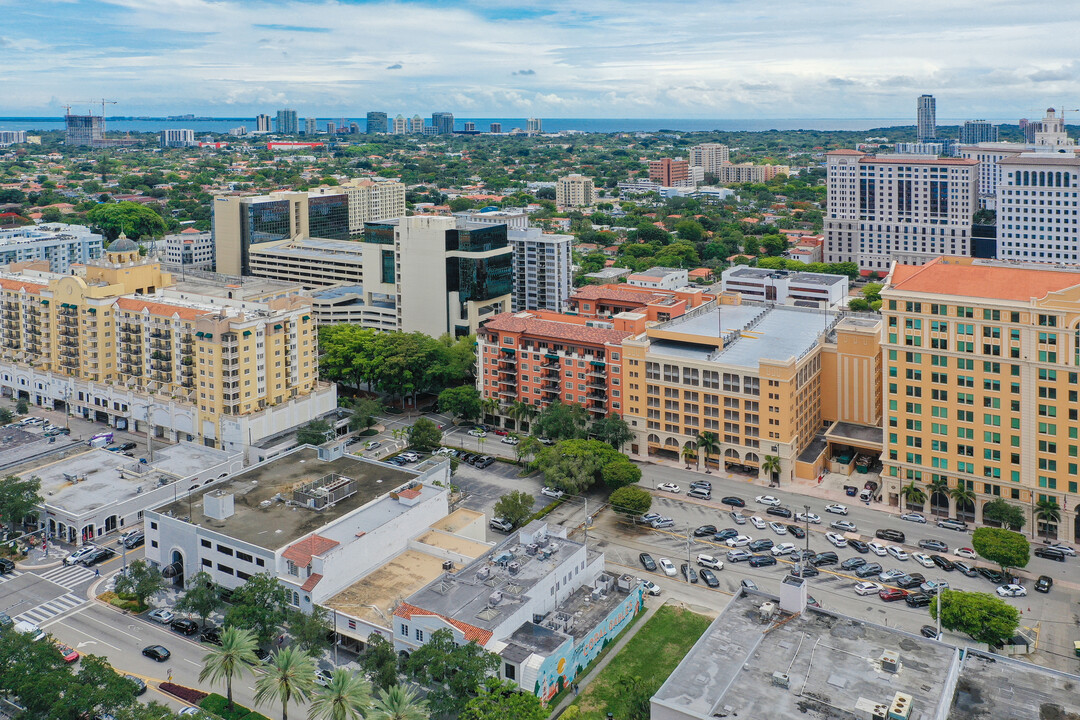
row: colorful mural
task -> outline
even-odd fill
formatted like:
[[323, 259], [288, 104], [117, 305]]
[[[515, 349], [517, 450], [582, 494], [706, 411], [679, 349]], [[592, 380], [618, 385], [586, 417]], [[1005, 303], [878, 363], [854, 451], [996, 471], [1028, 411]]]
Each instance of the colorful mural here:
[[640, 584], [628, 594], [626, 599], [611, 611], [612, 612], [575, 646], [569, 641], [561, 646], [559, 650], [543, 661], [533, 692], [543, 701], [548, 701], [562, 689], [575, 681], [584, 669], [629, 623], [644, 607], [644, 589]]

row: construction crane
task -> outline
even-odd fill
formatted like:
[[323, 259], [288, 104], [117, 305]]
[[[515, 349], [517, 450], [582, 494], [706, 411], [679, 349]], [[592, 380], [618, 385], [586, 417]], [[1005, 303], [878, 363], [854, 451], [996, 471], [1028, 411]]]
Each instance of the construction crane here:
[[[106, 119], [105, 104], [118, 104], [118, 101], [110, 101], [105, 99], [95, 100], [88, 100], [72, 101], [76, 103], [101, 103], [102, 111], [101, 118], [102, 116], [102, 137], [105, 137], [106, 127]], [[70, 115], [71, 105], [64, 105]]]

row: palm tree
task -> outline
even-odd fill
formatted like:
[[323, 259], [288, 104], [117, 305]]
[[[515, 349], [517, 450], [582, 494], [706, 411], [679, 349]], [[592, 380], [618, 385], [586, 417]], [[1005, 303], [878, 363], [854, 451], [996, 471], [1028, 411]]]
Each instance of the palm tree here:
[[481, 406], [486, 415], [495, 418], [502, 405], [498, 399], [499, 398], [490, 397], [482, 399]]
[[950, 491], [948, 481], [945, 477], [939, 476], [929, 482], [927, 486], [927, 490], [931, 499], [931, 504], [933, 507], [933, 498], [938, 495], [944, 495], [947, 499]]
[[307, 700], [315, 686], [314, 676], [315, 672], [314, 660], [308, 655], [292, 646], [288, 646], [277, 651], [259, 671], [260, 675], [256, 682], [255, 704], [260, 706], [280, 699], [282, 706], [282, 720], [287, 720], [287, 706], [292, 699]]
[[254, 667], [259, 663], [255, 653], [257, 642], [255, 635], [251, 630], [235, 627], [227, 627], [221, 634], [221, 645], [211, 650], [203, 659], [203, 667], [199, 675], [199, 681], [215, 683], [223, 679], [226, 681], [228, 708], [233, 709], [232, 679], [246, 671], [254, 673]]
[[1035, 517], [1039, 520], [1043, 530], [1048, 534], [1048, 525], [1059, 523], [1061, 518], [1061, 510], [1055, 498], [1041, 497], [1036, 504], [1034, 512]]
[[691, 460], [697, 458], [697, 453], [695, 449], [692, 445], [688, 444], [683, 447], [681, 453], [682, 457], [686, 464], [686, 469], [689, 470]]
[[765, 455], [761, 466], [761, 471], [769, 475], [770, 479], [770, 485], [774, 484], [779, 485], [778, 477], [781, 469], [781, 461], [779, 457], [774, 455]]
[[952, 488], [949, 492], [950, 496], [956, 502], [956, 513], [959, 518], [961, 513], [966, 512], [969, 504], [973, 504], [976, 496], [975, 492], [967, 486], [964, 481], [959, 480], [956, 487]]
[[708, 463], [710, 453], [715, 452], [719, 452], [720, 444], [715, 434], [711, 432], [704, 432], [695, 437], [695, 447], [703, 452], [705, 458], [706, 470], [706, 474], [711, 474]]
[[522, 402], [521, 415], [521, 420], [528, 424], [531, 432], [532, 420], [538, 416], [540, 412], [539, 408], [532, 404]]
[[359, 720], [368, 714], [371, 704], [371, 684], [361, 676], [350, 672], [342, 668], [336, 668], [327, 685], [315, 691], [308, 714], [309, 720]]
[[388, 689], [380, 690], [378, 698], [373, 704], [371, 714], [367, 716], [367, 720], [428, 720], [429, 714], [426, 702], [418, 699], [417, 693], [396, 684]]
[[904, 486], [900, 489], [899, 494], [901, 501], [901, 513], [904, 510], [903, 505], [905, 501], [910, 508], [910, 504], [922, 505], [926, 499], [926, 495], [924, 491], [915, 484], [913, 479], [908, 485]]

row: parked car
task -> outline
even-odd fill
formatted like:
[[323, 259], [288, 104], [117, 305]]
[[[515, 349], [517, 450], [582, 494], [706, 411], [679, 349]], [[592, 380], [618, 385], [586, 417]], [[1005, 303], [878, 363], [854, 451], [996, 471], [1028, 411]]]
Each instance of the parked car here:
[[976, 554], [973, 549], [965, 547], [961, 547], [956, 550], [955, 554], [960, 557], [973, 559], [976, 558]]
[[848, 542], [849, 547], [860, 553], [865, 554], [869, 552], [869, 545], [865, 542], [855, 539], [849, 539]]
[[944, 553], [948, 552], [948, 545], [945, 543], [937, 540], [929, 539], [923, 539], [918, 542], [918, 547], [940, 553]]
[[1037, 580], [1034, 586], [1034, 588], [1037, 592], [1048, 593], [1053, 585], [1053, 579], [1046, 575], [1041, 575]]
[[214, 627], [210, 627], [202, 631], [200, 638], [203, 642], [215, 645], [221, 645], [221, 632], [219, 628]]
[[775, 557], [771, 555], [755, 554], [749, 558], [748, 564], [752, 567], [761, 567], [765, 566], [776, 565], [777, 561]]
[[808, 522], [812, 524], [821, 524], [822, 521], [820, 516], [812, 512], [807, 513], [799, 512], [794, 515], [796, 522], [804, 523]]
[[879, 575], [883, 570], [881, 565], [877, 563], [869, 563], [859, 567], [854, 572], [855, 576], [861, 579], [864, 578], [875, 577]]
[[1046, 546], [1049, 549], [1059, 550], [1066, 555], [1072, 557], [1076, 556], [1076, 550], [1069, 546], [1059, 543], [1052, 543]]
[[805, 529], [799, 526], [791, 524], [787, 524], [785, 527], [789, 534], [796, 538], [801, 539], [805, 538], [806, 534]]
[[854, 556], [845, 560], [840, 565], [841, 569], [848, 571], [854, 570], [868, 563], [863, 557]]
[[786, 529], [784, 525], [777, 522], [770, 522], [769, 527], [774, 533], [778, 535], [783, 536], [788, 534]]
[[153, 645], [143, 648], [142, 655], [159, 662], [163, 662], [167, 660], [171, 657], [170, 651], [162, 645]]
[[714, 541], [723, 542], [730, 538], [735, 537], [739, 535], [739, 531], [732, 528], [726, 528], [719, 531], [713, 536]]
[[860, 582], [855, 585], [854, 588], [855, 593], [860, 596], [865, 596], [879, 593], [883, 588], [880, 584], [872, 582]]
[[1027, 595], [1027, 590], [1023, 586], [1015, 584], [1007, 584], [1001, 586], [996, 589], [997, 594], [1002, 597], [1023, 597]]
[[758, 516], [753, 516], [750, 518], [750, 522], [756, 529], [763, 530], [767, 527], [766, 521]]
[[376, 440], [372, 440], [365, 444], [365, 450], [370, 451], [378, 448], [382, 445], [381, 441]]
[[69, 565], [75, 565], [84, 557], [97, 550], [97, 546], [91, 543], [87, 543], [68, 555], [64, 560], [64, 564]]
[[1066, 554], [1059, 549], [1047, 547], [1037, 547], [1032, 553], [1037, 557], [1062, 562], [1064, 562], [1066, 558]]
[[1001, 572], [984, 567], [976, 568], [976, 572], [985, 579], [994, 584], [999, 584], [1004, 583], [1006, 578]]
[[170, 624], [170, 628], [174, 631], [189, 637], [199, 632], [199, 626], [195, 621], [183, 618], [179, 618], [173, 620]]
[[843, 520], [831, 522], [830, 526], [832, 529], [844, 532], [857, 532], [857, 525], [851, 521]]
[[876, 530], [875, 535], [876, 538], [898, 543], [904, 543], [906, 539], [904, 532], [893, 529], [885, 528]]
[[668, 558], [660, 558], [658, 562], [660, 568], [661, 568], [665, 575], [670, 576], [674, 576], [678, 573], [675, 566]]
[[896, 545], [892, 545], [887, 548], [887, 553], [899, 561], [905, 561], [909, 559], [908, 553], [902, 548]]
[[498, 531], [508, 533], [513, 530], [513, 524], [502, 518], [495, 517], [490, 520], [489, 525], [490, 528]]
[[486, 431], [478, 428], [474, 428], [469, 430], [467, 434], [474, 437], [481, 438], [485, 438], [487, 435]]
[[879, 591], [879, 598], [886, 602], [891, 602], [903, 599], [908, 594], [903, 590], [892, 588], [884, 588]]
[[663, 516], [659, 513], [654, 511], [646, 513], [640, 517], [640, 522], [648, 524]]
[[507, 435], [501, 438], [501, 443], [510, 445], [515, 446], [519, 444], [519, 438], [515, 436]]
[[846, 547], [848, 541], [841, 534], [829, 531], [825, 536], [830, 543], [839, 548]]
[[650, 523], [653, 529], [660, 529], [669, 528], [674, 526], [674, 522], [672, 518], [662, 517]]
[[400, 454], [399, 457], [410, 463], [419, 461], [419, 455], [415, 452], [411, 451], [407, 451]]
[[646, 593], [650, 595], [657, 596], [661, 594], [661, 588], [652, 581], [647, 579], [643, 579], [642, 582], [643, 587]]
[[704, 568], [699, 571], [700, 577], [709, 588], [717, 588], [720, 584], [714, 573], [710, 569]]
[[730, 562], [740, 562], [748, 560], [751, 556], [750, 552], [740, 549], [734, 549], [727, 552], [726, 559]]
[[779, 499], [773, 496], [765, 495], [755, 497], [755, 501], [759, 504], [773, 506], [778, 506], [782, 503]]
[[740, 587], [752, 590], [757, 590], [758, 588], [752, 580], [748, 579], [742, 579], [740, 582]]
[[745, 535], [737, 535], [737, 536], [727, 539], [726, 544], [731, 548], [744, 547], [754, 540], [752, 537]]
[[745, 516], [740, 513], [736, 511], [730, 511], [729, 515], [734, 523], [738, 525], [746, 524], [747, 521]]
[[766, 509], [766, 514], [787, 518], [791, 518], [793, 514], [791, 510], [782, 506], [771, 506]]
[[1, 575], [13, 572], [16, 568], [15, 563], [10, 560], [6, 558], [0, 558], [0, 575]]
[[541, 495], [552, 498], [557, 500], [562, 499], [564, 495], [563, 491], [559, 490], [559, 489], [547, 486], [543, 486], [541, 491]]
[[819, 567], [824, 565], [837, 564], [838, 560], [837, 553], [830, 551], [825, 551], [817, 554], [808, 562], [815, 567]]
[[924, 637], [930, 639], [940, 639], [939, 634], [935, 626], [929, 625], [923, 625], [920, 629], [920, 634]]
[[887, 553], [887, 547], [879, 542], [871, 541], [868, 545], [868, 549], [874, 554], [880, 556], [885, 556]]
[[973, 567], [962, 561], [957, 561], [952, 564], [954, 564], [954, 568], [962, 574], [969, 577], [974, 577], [978, 574]]
[[650, 554], [644, 552], [639, 554], [639, 560], [646, 571], [655, 572], [657, 568], [656, 563]]
[[927, 522], [925, 516], [920, 513], [916, 512], [909, 512], [901, 515], [900, 517], [902, 520], [925, 524]]
[[727, 496], [722, 498], [720, 502], [724, 504], [728, 505], [732, 507], [745, 507], [745, 501], [738, 497], [734, 496]]
[[79, 660], [81, 654], [71, 647], [61, 643], [56, 643], [55, 645], [60, 655], [66, 663], [73, 663]]
[[680, 571], [686, 580], [691, 583], [698, 583], [698, 575], [695, 569], [687, 563], [682, 563], [680, 566]]
[[150, 611], [146, 616], [148, 619], [161, 624], [169, 624], [176, 618], [175, 613], [165, 608], [161, 608]]
[[849, 511], [845, 505], [839, 504], [829, 504], [824, 507], [824, 512], [842, 515], [847, 516]]
[[942, 591], [950, 588], [949, 582], [936, 580], [928, 580], [921, 584], [919, 588], [921, 592], [932, 596]]
[[925, 607], [931, 604], [931, 597], [924, 593], [919, 592], [906, 595], [904, 599], [907, 605], [914, 608]]
[[969, 529], [967, 523], [961, 520], [952, 518], [939, 520], [937, 523], [937, 527], [959, 531], [966, 531]]
[[949, 572], [953, 571], [955, 568], [953, 562], [940, 555], [934, 554], [929, 556], [934, 565], [943, 570]]
[[132, 675], [124, 675], [125, 679], [135, 684], [134, 696], [139, 696], [143, 694], [147, 691], [147, 687], [146, 682], [142, 680], [142, 679]]
[[483, 469], [486, 468], [495, 463], [496, 459], [492, 456], [488, 455], [489, 456], [483, 456], [477, 460], [474, 464], [475, 467]]
[[723, 562], [713, 556], [704, 554], [697, 555], [697, 564], [700, 566], [716, 570], [723, 570]]
[[699, 489], [706, 490], [711, 492], [712, 486], [710, 481], [704, 480], [696, 480], [690, 484], [690, 490]]
[[669, 492], [674, 494], [678, 494], [681, 490], [680, 486], [674, 483], [663, 483], [659, 485], [658, 484], [657, 489], [662, 491]]
[[321, 669], [316, 671], [314, 677], [315, 683], [321, 687], [329, 687], [331, 681], [333, 676], [331, 670]]
[[712, 536], [717, 533], [717, 529], [715, 525], [701, 525], [693, 531], [693, 537], [701, 537]]
[[542, 445], [549, 446], [553, 446], [555, 443], [555, 441], [549, 438], [545, 437], [539, 437], [539, 441]]
[[142, 545], [145, 543], [145, 535], [143, 531], [140, 530], [128, 536], [122, 543], [126, 549], [133, 549]]
[[934, 567], [934, 563], [930, 556], [924, 553], [912, 553], [911, 558], [924, 567], [930, 568]]
[[782, 543], [772, 547], [770, 551], [773, 555], [778, 557], [792, 554], [797, 548], [791, 543]]
[[104, 562], [116, 556], [116, 552], [110, 548], [102, 547], [80, 559], [80, 564], [86, 567], [90, 567]]
[[815, 567], [807, 562], [799, 562], [792, 565], [791, 575], [803, 578], [815, 577], [820, 575], [820, 571]]
[[701, 488], [692, 488], [687, 494], [687, 498], [709, 501], [711, 500], [711, 491]]
[[889, 569], [880, 573], [878, 577], [879, 582], [886, 583], [893, 583], [898, 579], [906, 575], [902, 570], [894, 569]]
[[920, 586], [927, 580], [921, 573], [910, 573], [896, 579], [895, 584], [902, 589], [912, 589]]
[[755, 540], [747, 545], [748, 550], [754, 553], [758, 553], [770, 550], [774, 544], [772, 540], [768, 538], [761, 539]]

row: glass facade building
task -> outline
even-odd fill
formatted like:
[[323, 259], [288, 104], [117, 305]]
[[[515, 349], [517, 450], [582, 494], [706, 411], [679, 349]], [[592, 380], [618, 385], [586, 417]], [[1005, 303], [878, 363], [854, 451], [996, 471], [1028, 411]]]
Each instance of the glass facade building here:
[[308, 198], [308, 221], [309, 233], [310, 237], [344, 240], [350, 239], [349, 224], [348, 195], [343, 194], [312, 196]]

